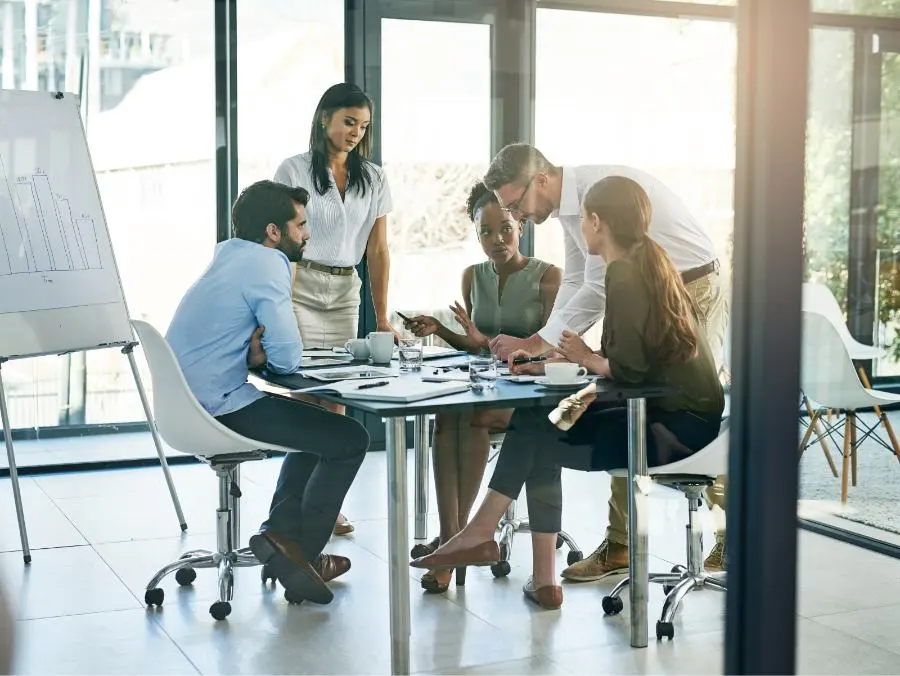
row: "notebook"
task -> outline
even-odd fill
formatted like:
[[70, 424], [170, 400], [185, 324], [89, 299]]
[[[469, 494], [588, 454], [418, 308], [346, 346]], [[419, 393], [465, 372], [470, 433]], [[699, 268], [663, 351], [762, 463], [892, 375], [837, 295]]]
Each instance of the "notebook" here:
[[384, 378], [384, 384], [377, 387], [364, 387], [377, 381], [364, 382], [352, 381], [335, 382], [324, 385], [301, 389], [293, 392], [310, 394], [327, 393], [350, 399], [359, 399], [398, 403], [409, 403], [464, 392], [470, 388], [468, 382], [432, 382], [420, 380], [416, 378]]

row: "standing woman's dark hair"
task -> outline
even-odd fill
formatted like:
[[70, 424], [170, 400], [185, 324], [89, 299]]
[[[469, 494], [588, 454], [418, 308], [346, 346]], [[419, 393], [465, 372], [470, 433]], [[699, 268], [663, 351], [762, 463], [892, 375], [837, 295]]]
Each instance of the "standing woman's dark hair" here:
[[[328, 88], [321, 97], [312, 120], [310, 135], [310, 147], [314, 188], [319, 195], [324, 195], [333, 184], [329, 172], [329, 155], [335, 150], [329, 140], [327, 129], [335, 113], [344, 108], [367, 108], [371, 117], [374, 116], [374, 105], [370, 97], [357, 86], [349, 83], [338, 83]], [[347, 160], [348, 181], [346, 190], [356, 190], [363, 196], [372, 187], [373, 177], [367, 161], [371, 154], [373, 143], [373, 130], [371, 122], [359, 143], [348, 153]]]

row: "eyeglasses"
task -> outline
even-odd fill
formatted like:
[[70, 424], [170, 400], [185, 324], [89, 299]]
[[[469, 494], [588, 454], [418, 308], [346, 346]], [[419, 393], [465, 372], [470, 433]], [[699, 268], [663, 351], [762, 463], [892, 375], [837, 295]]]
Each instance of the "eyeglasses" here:
[[537, 175], [535, 173], [526, 184], [522, 192], [517, 199], [507, 205], [502, 206], [503, 210], [511, 213], [516, 212], [520, 212], [521, 210], [522, 203], [531, 186]]

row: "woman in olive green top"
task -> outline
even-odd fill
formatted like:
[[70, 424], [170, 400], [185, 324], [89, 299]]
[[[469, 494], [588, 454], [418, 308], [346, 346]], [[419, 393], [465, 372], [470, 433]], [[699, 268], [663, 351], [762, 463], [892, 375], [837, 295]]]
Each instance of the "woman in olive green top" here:
[[[466, 334], [456, 334], [431, 316], [415, 316], [405, 325], [418, 336], [436, 335], [456, 349], [474, 353], [489, 350], [488, 341], [500, 333], [524, 338], [530, 336], [543, 326], [551, 312], [562, 277], [560, 269], [540, 260], [524, 256], [518, 249], [522, 226], [501, 209], [495, 195], [479, 182], [472, 188], [467, 203], [467, 215], [476, 224], [479, 240], [488, 260], [465, 269], [462, 279], [462, 295], [465, 307], [457, 303], [450, 307]], [[433, 463], [440, 524], [440, 536], [427, 545], [417, 545], [412, 554], [419, 556], [431, 553], [465, 526], [480, 487], [488, 458], [490, 433], [505, 430], [513, 413], [510, 409], [482, 410], [470, 412], [440, 412], [436, 417], [433, 445]], [[422, 576], [421, 585], [427, 592], [442, 593], [449, 587], [452, 570], [431, 571]], [[464, 568], [457, 572], [457, 585], [464, 585]]]
[[[649, 466], [663, 464], [698, 451], [717, 437], [725, 400], [710, 350], [697, 326], [693, 306], [679, 275], [663, 249], [647, 236], [652, 211], [647, 195], [635, 181], [614, 175], [598, 182], [586, 193], [582, 210], [582, 230], [590, 253], [602, 256], [608, 265], [606, 273], [607, 305], [599, 354], [591, 351], [577, 335], [565, 332], [558, 350], [568, 361], [579, 363], [593, 373], [627, 383], [663, 383], [677, 386], [679, 394], [650, 402], [648, 413], [647, 453]], [[485, 499], [473, 520], [454, 538], [427, 557], [415, 560], [412, 565], [434, 569], [495, 562], [500, 556], [493, 535], [499, 517], [526, 485], [533, 546], [533, 574], [523, 590], [527, 598], [548, 609], [562, 605], [562, 588], [555, 583], [555, 540], [561, 525], [561, 466], [590, 471], [627, 467], [627, 418], [625, 408], [592, 404], [566, 434], [547, 421], [548, 409], [519, 410], [513, 417]]]

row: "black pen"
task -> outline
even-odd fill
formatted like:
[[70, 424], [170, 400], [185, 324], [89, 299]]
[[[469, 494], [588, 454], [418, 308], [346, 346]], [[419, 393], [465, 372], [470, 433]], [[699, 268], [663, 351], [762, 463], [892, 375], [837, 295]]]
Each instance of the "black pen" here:
[[543, 356], [539, 356], [535, 357], [520, 357], [513, 360], [513, 365], [518, 365], [527, 363], [531, 363], [544, 361], [549, 357]]
[[383, 386], [388, 385], [390, 381], [376, 381], [378, 382], [368, 383], [361, 385], [356, 388], [358, 390], [366, 389]]
[[405, 322], [409, 323], [412, 320], [403, 314], [396, 310], [396, 314]]

